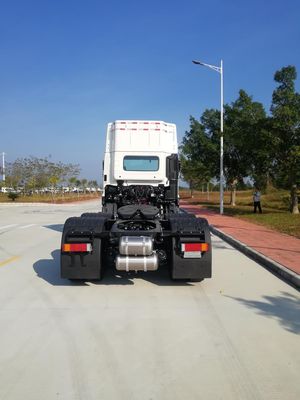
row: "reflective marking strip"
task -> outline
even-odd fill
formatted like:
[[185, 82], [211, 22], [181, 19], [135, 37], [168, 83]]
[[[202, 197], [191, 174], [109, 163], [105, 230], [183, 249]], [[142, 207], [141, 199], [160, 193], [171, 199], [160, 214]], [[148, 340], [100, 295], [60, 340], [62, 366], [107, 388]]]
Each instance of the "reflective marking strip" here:
[[183, 257], [186, 258], [200, 258], [202, 257], [202, 253], [201, 252], [197, 252], [193, 251], [195, 252], [184, 252], [184, 253]]
[[0, 227], [0, 229], [4, 229], [12, 227], [17, 226], [17, 224], [12, 224], [8, 225]]
[[1, 267], [20, 258], [20, 256], [14, 256], [10, 258], [1, 262], [0, 263], [0, 267]]

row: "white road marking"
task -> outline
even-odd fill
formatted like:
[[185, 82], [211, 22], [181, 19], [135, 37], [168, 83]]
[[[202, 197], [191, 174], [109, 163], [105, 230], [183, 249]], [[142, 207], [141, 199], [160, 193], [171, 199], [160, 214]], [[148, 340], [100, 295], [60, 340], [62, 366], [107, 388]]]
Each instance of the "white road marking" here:
[[37, 225], [35, 224], [27, 224], [29, 225], [22, 226], [17, 229], [24, 229]]
[[17, 226], [17, 224], [10, 224], [12, 225], [7, 225], [0, 227], [1, 230], [4, 229], [12, 227]]

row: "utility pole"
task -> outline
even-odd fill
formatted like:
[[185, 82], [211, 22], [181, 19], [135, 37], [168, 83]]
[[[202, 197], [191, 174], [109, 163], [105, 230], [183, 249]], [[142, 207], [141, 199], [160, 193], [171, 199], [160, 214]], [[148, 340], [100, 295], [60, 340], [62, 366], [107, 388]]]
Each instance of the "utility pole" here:
[[2, 152], [2, 179], [4, 183], [5, 181], [5, 154], [6, 153]]
[[220, 73], [220, 85], [221, 83], [220, 92], [220, 214], [223, 214], [224, 210], [224, 173], [223, 168], [224, 170], [223, 161], [224, 154], [223, 147], [223, 105], [224, 101], [223, 78], [223, 60], [221, 60], [220, 67], [218, 66], [208, 64], [204, 63], [201, 61], [193, 60], [192, 62], [197, 65], [207, 67], [219, 73]]

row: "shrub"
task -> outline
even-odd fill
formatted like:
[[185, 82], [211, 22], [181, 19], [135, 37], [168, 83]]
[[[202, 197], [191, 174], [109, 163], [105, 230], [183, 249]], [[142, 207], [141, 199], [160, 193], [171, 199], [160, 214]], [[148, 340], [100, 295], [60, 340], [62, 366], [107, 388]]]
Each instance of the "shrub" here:
[[19, 196], [19, 194], [14, 192], [11, 192], [7, 195], [9, 196], [7, 197], [13, 201], [15, 201]]

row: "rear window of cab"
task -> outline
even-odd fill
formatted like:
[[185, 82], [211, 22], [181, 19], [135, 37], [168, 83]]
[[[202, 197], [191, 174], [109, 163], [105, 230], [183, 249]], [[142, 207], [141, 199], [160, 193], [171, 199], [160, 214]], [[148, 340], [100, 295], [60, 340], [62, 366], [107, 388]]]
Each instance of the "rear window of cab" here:
[[132, 155], [128, 156], [123, 157], [123, 170], [126, 171], [158, 171], [159, 167], [159, 158], [156, 156], [141, 156]]

